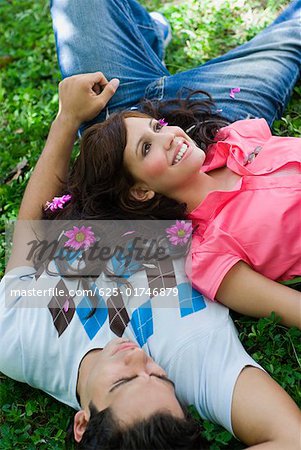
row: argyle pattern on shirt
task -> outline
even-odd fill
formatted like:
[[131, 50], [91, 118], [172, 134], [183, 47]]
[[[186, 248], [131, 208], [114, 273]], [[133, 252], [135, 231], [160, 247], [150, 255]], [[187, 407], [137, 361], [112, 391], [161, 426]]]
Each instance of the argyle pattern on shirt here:
[[94, 283], [91, 288], [91, 289], [94, 294], [92, 299], [87, 296], [85, 296], [77, 306], [76, 311], [81, 322], [86, 332], [91, 340], [93, 339], [107, 319], [108, 315], [108, 310], [105, 302], [102, 296], [98, 292], [97, 286]]
[[151, 299], [153, 297], [155, 292], [161, 289], [172, 288], [176, 287], [176, 282], [175, 273], [171, 258], [169, 258], [158, 261], [157, 265], [144, 265], [148, 281], [148, 284], [151, 292], [150, 295]]
[[75, 311], [75, 305], [72, 297], [70, 297], [68, 288], [62, 279], [61, 279], [56, 286], [58, 291], [63, 291], [65, 295], [54, 295], [48, 305], [48, 308], [52, 316], [54, 325], [57, 331], [59, 337], [64, 332], [70, 323], [73, 318]]
[[107, 304], [109, 316], [109, 321], [111, 330], [119, 337], [122, 336], [130, 320], [128, 313], [124, 304], [122, 296], [119, 289], [118, 291], [118, 295], [113, 297], [112, 296], [108, 299]]
[[[86, 295], [79, 299], [72, 299], [68, 294], [68, 289], [62, 278], [56, 286], [64, 290], [65, 294], [63, 298], [59, 297], [53, 297], [48, 306], [59, 336], [62, 335], [74, 317], [75, 312], [91, 341], [106, 323], [115, 335], [121, 337], [129, 325], [141, 347], [153, 333], [153, 310], [152, 301], [155, 297], [155, 293], [162, 289], [177, 288], [178, 305], [180, 317], [184, 317], [206, 307], [203, 297], [199, 292], [193, 289], [182, 274], [180, 278], [183, 282], [178, 282], [172, 258], [169, 257], [153, 264], [143, 264], [135, 262], [115, 260], [113, 264], [115, 276], [125, 279], [132, 285], [146, 290], [149, 294], [147, 299], [135, 298], [135, 307], [131, 306], [130, 298], [122, 292], [123, 282], [114, 282], [117, 286], [117, 293], [106, 298], [100, 294], [102, 284], [99, 280], [91, 285], [92, 295]], [[134, 280], [134, 275], [143, 272], [145, 277], [140, 277], [138, 282]], [[164, 304], [164, 294], [161, 300]]]

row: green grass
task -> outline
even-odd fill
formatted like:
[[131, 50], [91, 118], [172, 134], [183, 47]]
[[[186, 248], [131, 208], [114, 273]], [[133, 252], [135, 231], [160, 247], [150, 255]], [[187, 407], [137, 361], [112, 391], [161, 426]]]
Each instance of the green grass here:
[[[0, 117], [0, 181], [0, 210], [1, 214], [0, 231], [0, 277], [3, 273], [5, 262], [5, 240], [4, 235], [5, 221], [15, 219], [26, 183], [45, 142], [49, 126], [56, 113], [58, 97], [57, 86], [60, 79], [56, 58], [54, 40], [48, 8], [48, 0], [0, 0], [0, 69], [0, 100], [2, 113]], [[166, 63], [172, 73], [193, 67], [214, 57], [251, 38], [275, 17], [285, 3], [281, 0], [242, 1], [210, 0], [193, 0], [166, 2], [155, 0], [144, 0], [143, 4], [150, 10], [161, 10], [170, 20], [173, 30], [173, 39], [166, 56]], [[0, 376], [0, 449], [63, 449], [67, 425], [73, 413], [69, 408], [61, 405], [39, 391]], [[256, 321], [248, 318], [234, 318], [242, 339], [250, 354], [265, 367], [301, 406], [300, 332], [295, 329], [288, 330], [278, 324], [274, 318]], [[284, 117], [273, 126], [277, 134], [301, 136], [301, 87], [299, 83]], [[211, 450], [243, 448], [229, 434], [219, 427], [208, 422], [204, 423], [204, 436], [213, 441]], [[8, 184], [4, 183], [10, 172], [24, 157], [28, 160], [27, 166], [20, 176]]]

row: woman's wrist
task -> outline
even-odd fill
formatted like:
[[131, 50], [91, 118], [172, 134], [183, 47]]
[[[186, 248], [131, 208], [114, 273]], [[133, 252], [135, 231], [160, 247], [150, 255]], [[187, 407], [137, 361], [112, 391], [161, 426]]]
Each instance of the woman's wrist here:
[[63, 131], [73, 136], [73, 135], [76, 136], [76, 134], [81, 124], [73, 117], [65, 113], [61, 112], [59, 112], [56, 117], [53, 123], [53, 124], [57, 124]]

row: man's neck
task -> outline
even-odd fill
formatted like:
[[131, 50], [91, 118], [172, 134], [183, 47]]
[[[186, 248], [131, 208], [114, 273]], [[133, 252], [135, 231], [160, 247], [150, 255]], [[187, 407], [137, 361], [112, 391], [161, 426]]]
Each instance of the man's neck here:
[[77, 384], [76, 392], [78, 397], [80, 401], [81, 406], [83, 407], [85, 403], [85, 389], [87, 377], [94, 363], [95, 359], [99, 353], [100, 352], [102, 351], [102, 348], [96, 348], [91, 350], [87, 353], [85, 355], [82, 359], [80, 363], [78, 371]]

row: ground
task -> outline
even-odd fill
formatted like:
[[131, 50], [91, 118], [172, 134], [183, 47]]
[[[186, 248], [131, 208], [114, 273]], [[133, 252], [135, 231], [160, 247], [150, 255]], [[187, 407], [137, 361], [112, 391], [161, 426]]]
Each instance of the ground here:
[[[5, 222], [15, 219], [26, 183], [44, 144], [50, 124], [55, 116], [58, 101], [57, 86], [60, 79], [55, 52], [55, 46], [47, 0], [0, 0], [1, 21], [0, 26], [0, 99], [2, 113], [0, 119], [0, 210], [1, 214], [0, 231], [0, 276], [3, 275], [5, 263]], [[246, 0], [192, 0], [165, 2], [158, 0], [146, 0], [141, 2], [150, 10], [161, 10], [170, 21], [173, 31], [173, 40], [166, 54], [166, 66], [173, 73], [190, 68], [220, 54], [253, 37], [259, 30], [272, 21], [287, 2], [279, 0], [263, 0], [250, 2]], [[66, 448], [64, 441], [68, 425], [73, 414], [72, 410], [59, 404], [44, 394], [19, 383], [13, 382], [0, 374], [0, 450], [22, 449], [26, 450], [41, 449], [53, 450]], [[300, 369], [301, 335], [297, 329], [288, 330], [279, 324], [275, 318], [256, 320], [234, 316], [242, 340], [248, 351], [289, 393], [301, 407], [301, 373]], [[295, 89], [292, 100], [282, 119], [274, 124], [274, 131], [279, 135], [301, 136], [301, 87], [300, 82]], [[204, 422], [204, 436], [212, 441], [211, 450], [227, 448], [238, 449], [243, 448], [229, 433], [208, 422]]]

